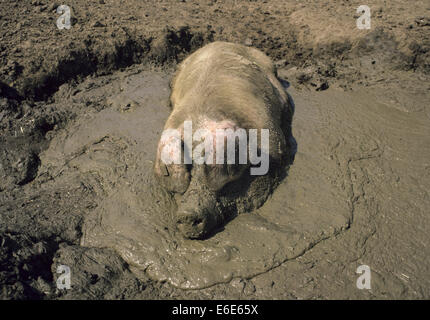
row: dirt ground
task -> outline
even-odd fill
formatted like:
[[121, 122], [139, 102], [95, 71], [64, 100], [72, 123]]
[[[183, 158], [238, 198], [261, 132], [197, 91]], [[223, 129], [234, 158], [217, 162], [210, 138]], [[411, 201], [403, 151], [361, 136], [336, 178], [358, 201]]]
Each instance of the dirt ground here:
[[[188, 0], [176, 1], [114, 0], [57, 2], [2, 0], [0, 6], [0, 296], [4, 299], [402, 299], [430, 299], [430, 293], [430, 162], [430, 4], [426, 1], [371, 1], [371, 30], [359, 30], [356, 25], [357, 9], [363, 1], [302, 1]], [[124, 248], [131, 243], [106, 236], [86, 243], [90, 223], [95, 216], [102, 215], [106, 225], [141, 236], [126, 214], [142, 207], [140, 200], [150, 194], [148, 175], [144, 170], [155, 156], [154, 147], [168, 113], [169, 81], [177, 63], [201, 46], [216, 39], [258, 47], [276, 62], [279, 77], [289, 82], [288, 91], [296, 104], [292, 131], [298, 145], [296, 158], [284, 183], [279, 186], [258, 214], [266, 218], [268, 213], [276, 242], [267, 242], [267, 253], [258, 264], [244, 258], [222, 282], [222, 273], [211, 279], [210, 285], [185, 288], [169, 276], [179, 263], [178, 255], [162, 261], [167, 271], [143, 272], [133, 264]], [[56, 9], [61, 3], [71, 7], [72, 29], [58, 30]], [[57, 265], [70, 265], [72, 289], [57, 290]], [[369, 265], [371, 272], [371, 290], [359, 290], [356, 285], [359, 265]], [[226, 237], [244, 221], [249, 226], [250, 216], [245, 215], [226, 226]], [[158, 259], [146, 249], [137, 253], [139, 258]], [[281, 251], [295, 244], [300, 248], [290, 253]], [[143, 124], [136, 131], [133, 127], [140, 118]], [[124, 219], [114, 218], [115, 210], [124, 215]], [[152, 239], [148, 232], [138, 239]]]

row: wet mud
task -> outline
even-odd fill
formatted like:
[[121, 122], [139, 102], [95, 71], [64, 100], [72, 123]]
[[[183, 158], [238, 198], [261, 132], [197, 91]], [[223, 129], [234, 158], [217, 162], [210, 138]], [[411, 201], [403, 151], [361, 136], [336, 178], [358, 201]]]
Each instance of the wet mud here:
[[[117, 92], [113, 90], [115, 82], [107, 83], [86, 91], [83, 95], [90, 97], [101, 95], [105, 97], [105, 105], [100, 112], [86, 113], [76, 119], [51, 141], [49, 148], [40, 154], [41, 166], [38, 179], [52, 179], [54, 183], [65, 185], [75, 181], [93, 191], [96, 208], [85, 211], [80, 244], [85, 247], [111, 248], [119, 254], [138, 278], [166, 282], [180, 289], [201, 289], [238, 279], [248, 279], [264, 273], [300, 256], [323, 241], [338, 236], [349, 229], [356, 220], [366, 219], [371, 226], [381, 207], [388, 210], [397, 206], [403, 181], [395, 172], [408, 163], [408, 159], [400, 160], [398, 156], [406, 154], [405, 145], [411, 156], [414, 150], [422, 155], [430, 152], [425, 142], [428, 137], [428, 119], [417, 115], [426, 112], [426, 107], [414, 103], [402, 105], [414, 113], [410, 114], [392, 107], [389, 92], [381, 96], [377, 90], [360, 90], [350, 93], [332, 89], [321, 94], [304, 89], [300, 91], [290, 90], [295, 102], [295, 114], [293, 122], [293, 134], [297, 144], [295, 159], [286, 177], [260, 209], [241, 214], [226, 224], [222, 230], [205, 240], [186, 240], [175, 230], [176, 199], [158, 184], [153, 174], [153, 163], [159, 137], [164, 123], [170, 112], [168, 104], [170, 74], [159, 71], [144, 71], [125, 75]], [[422, 179], [416, 190], [422, 206], [415, 209], [424, 214], [426, 197], [421, 188]], [[425, 172], [426, 164], [424, 156], [422, 164], [415, 159], [413, 168]], [[369, 215], [362, 217], [359, 208]], [[397, 99], [394, 91], [391, 99]]]
[[[55, 26], [55, 8], [44, 1], [1, 2], [0, 85], [0, 298], [5, 299], [345, 299], [429, 299], [430, 280], [429, 226], [430, 140], [428, 4], [417, 0], [411, 7], [397, 2], [372, 2], [372, 29], [357, 31], [355, 25], [357, 1], [304, 1], [240, 1], [240, 6], [224, 1], [127, 1], [127, 6], [106, 0], [93, 5], [78, 0], [73, 6], [73, 32], [61, 32]], [[169, 112], [169, 83], [178, 62], [208, 42], [219, 40], [254, 46], [270, 56], [296, 105], [291, 129], [297, 145], [294, 161], [285, 171], [286, 176], [274, 190], [257, 189], [267, 198], [262, 206], [251, 211], [244, 210], [205, 240], [183, 240], [174, 225], [178, 199], [163, 189], [152, 176], [158, 141]], [[69, 265], [72, 271], [72, 289], [60, 291], [56, 286], [58, 265]], [[359, 290], [356, 285], [358, 265], [369, 265], [372, 275], [372, 290]]]
[[[301, 120], [314, 129], [306, 135], [313, 144], [299, 143], [297, 155], [297, 165], [293, 165], [288, 176], [262, 208], [255, 211], [241, 214], [227, 224], [225, 228], [206, 240], [185, 240], [175, 232], [174, 217], [176, 206], [175, 199], [154, 180], [153, 171], [154, 154], [161, 129], [170, 111], [167, 102], [169, 95], [168, 80], [171, 76], [160, 73], [143, 72], [128, 77], [119, 96], [109, 96], [110, 85], [98, 88], [106, 93], [107, 107], [90, 118], [87, 114], [52, 140], [50, 147], [40, 155], [43, 164], [39, 172], [41, 177], [49, 176], [59, 183], [66, 184], [74, 174], [78, 181], [89, 180], [87, 187], [96, 190], [101, 189], [96, 209], [86, 214], [81, 245], [114, 248], [128, 264], [145, 273], [154, 280], [166, 281], [180, 288], [202, 288], [229, 281], [233, 278], [248, 278], [267, 271], [290, 259], [297, 257], [320, 241], [348, 228], [351, 218], [346, 196], [339, 197], [340, 190], [329, 181], [329, 177], [340, 173], [330, 161], [321, 141], [322, 137], [318, 132], [321, 120], [316, 113]], [[323, 186], [315, 184], [314, 179], [326, 182]], [[129, 103], [127, 99], [133, 101], [132, 106], [123, 110]], [[90, 89], [86, 94], [93, 95]], [[319, 197], [310, 197], [316, 193]], [[301, 143], [302, 136], [297, 137]]]

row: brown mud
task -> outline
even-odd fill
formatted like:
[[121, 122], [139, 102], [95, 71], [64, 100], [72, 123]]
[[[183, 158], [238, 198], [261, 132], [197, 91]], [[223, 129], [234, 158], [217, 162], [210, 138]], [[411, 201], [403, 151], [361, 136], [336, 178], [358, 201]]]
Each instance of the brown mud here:
[[[372, 27], [370, 31], [357, 30], [355, 25], [357, 1], [126, 1], [120, 2], [104, 0], [91, 5], [83, 1], [71, 2], [73, 29], [60, 31], [55, 26], [55, 6], [45, 1], [5, 1], [1, 3], [0, 98], [0, 297], [8, 299], [104, 298], [108, 299], [201, 298], [293, 299], [316, 298], [430, 298], [429, 205], [430, 169], [429, 48], [429, 8], [425, 1], [415, 1], [412, 6], [399, 1], [372, 1]], [[289, 82], [288, 91], [295, 101], [293, 134], [297, 142], [297, 152], [287, 177], [260, 209], [240, 215], [228, 223], [223, 230], [207, 240], [181, 240], [169, 227], [176, 203], [153, 182], [151, 172], [159, 136], [168, 114], [169, 82], [176, 63], [196, 49], [213, 40], [226, 40], [254, 46], [264, 51], [277, 63], [280, 77]], [[57, 265], [69, 265], [72, 271], [72, 290], [56, 290]], [[364, 263], [372, 269], [372, 290], [358, 290], [356, 268]]]

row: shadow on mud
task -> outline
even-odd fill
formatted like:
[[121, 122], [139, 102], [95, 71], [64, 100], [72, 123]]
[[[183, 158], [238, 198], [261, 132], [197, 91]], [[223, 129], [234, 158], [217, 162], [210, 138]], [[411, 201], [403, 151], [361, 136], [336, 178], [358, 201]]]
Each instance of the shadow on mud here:
[[[270, 186], [270, 192], [257, 204], [245, 211], [249, 212], [260, 207], [266, 202], [277, 186], [285, 180], [288, 176], [288, 172], [291, 165], [293, 165], [298, 146], [297, 142], [292, 133], [292, 123], [295, 110], [295, 104], [291, 95], [285, 90], [288, 96], [291, 109], [291, 113], [287, 116], [282, 129], [284, 133], [288, 146], [289, 151], [285, 158], [285, 163], [278, 163], [269, 156], [270, 162], [269, 171], [264, 179], [269, 180], [266, 185]], [[238, 199], [243, 199], [249, 196], [249, 190], [257, 178], [258, 180], [262, 177], [249, 175], [245, 173], [241, 179], [231, 182], [222, 189], [218, 195], [219, 198]], [[202, 240], [206, 240], [225, 230], [226, 225], [236, 218], [241, 213], [236, 202], [230, 201], [224, 209], [224, 223], [199, 239]], [[286, 90], [290, 86], [289, 82], [283, 79], [278, 78], [278, 79]]]

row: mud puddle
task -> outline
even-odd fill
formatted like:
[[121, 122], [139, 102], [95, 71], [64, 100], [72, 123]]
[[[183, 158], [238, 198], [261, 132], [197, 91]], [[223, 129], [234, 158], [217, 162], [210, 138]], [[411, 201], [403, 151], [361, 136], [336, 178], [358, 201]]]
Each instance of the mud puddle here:
[[[41, 163], [36, 180], [26, 186], [27, 193], [33, 188], [34, 199], [59, 199], [49, 223], [56, 230], [66, 230], [65, 238], [80, 237], [81, 247], [112, 248], [128, 263], [128, 267], [138, 278], [165, 282], [182, 289], [200, 289], [237, 279], [251, 279], [257, 283], [267, 278], [286, 285], [290, 263], [295, 263], [297, 257], [322, 256], [325, 249], [333, 249], [334, 259], [347, 268], [349, 261], [366, 260], [384, 279], [378, 296], [390, 290], [398, 274], [410, 275], [412, 288], [428, 288], [429, 253], [424, 244], [429, 242], [428, 231], [429, 218], [426, 211], [429, 206], [429, 109], [425, 102], [428, 97], [423, 87], [403, 86], [402, 82], [347, 91], [333, 88], [320, 92], [302, 87], [288, 89], [295, 102], [293, 134], [297, 142], [297, 153], [285, 179], [260, 209], [239, 215], [227, 224], [225, 228], [207, 240], [184, 240], [176, 233], [173, 225], [176, 202], [153, 180], [152, 169], [159, 136], [170, 111], [168, 106], [170, 73], [162, 71], [143, 71], [137, 67], [111, 76], [86, 79], [73, 93], [65, 86], [55, 96], [56, 104], [75, 110], [78, 115], [63, 128], [53, 132], [49, 148], [39, 155]], [[119, 257], [99, 256], [99, 263], [109, 266]], [[329, 267], [319, 262], [313, 270], [330, 276]], [[339, 269], [333, 277], [346, 277], [343, 281], [354, 283], [355, 279]], [[36, 217], [41, 224], [45, 214], [41, 211]], [[266, 296], [270, 291], [265, 286], [259, 296]], [[65, 248], [55, 260], [61, 263], [63, 255]], [[81, 229], [79, 221], [81, 216], [85, 219]], [[88, 109], [80, 104], [88, 100]], [[72, 201], [83, 198], [81, 204]], [[77, 104], [84, 109], [76, 111]]]
[[147, 71], [128, 76], [121, 84], [120, 93], [113, 92], [111, 83], [85, 92], [89, 95], [98, 95], [104, 91], [106, 107], [101, 111], [81, 116], [53, 139], [48, 150], [41, 154], [42, 167], [39, 172], [39, 177], [48, 176], [58, 181], [80, 180], [97, 194], [97, 208], [86, 213], [83, 235], [80, 245], [113, 248], [132, 266], [136, 274], [143, 272], [154, 280], [167, 281], [178, 288], [191, 289], [202, 288], [229, 281], [233, 278], [249, 278], [267, 271], [302, 254], [319, 242], [347, 229], [352, 219], [352, 213], [345, 187], [335, 184], [332, 177], [341, 176], [342, 172], [330, 155], [327, 139], [333, 141], [337, 138], [330, 131], [321, 108], [299, 104], [293, 124], [294, 135], [299, 144], [296, 159], [287, 177], [264, 206], [258, 210], [240, 215], [227, 224], [223, 230], [207, 240], [185, 240], [176, 234], [172, 223], [176, 205], [174, 199], [156, 184], [151, 173], [155, 152], [162, 127], [170, 111], [168, 105], [170, 75]]

